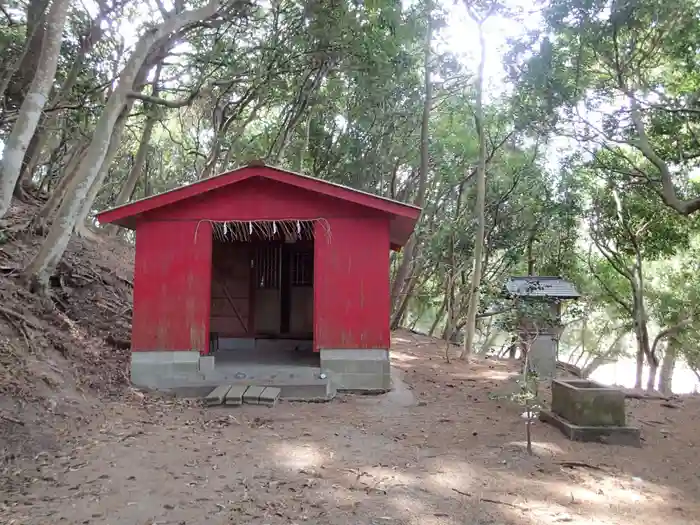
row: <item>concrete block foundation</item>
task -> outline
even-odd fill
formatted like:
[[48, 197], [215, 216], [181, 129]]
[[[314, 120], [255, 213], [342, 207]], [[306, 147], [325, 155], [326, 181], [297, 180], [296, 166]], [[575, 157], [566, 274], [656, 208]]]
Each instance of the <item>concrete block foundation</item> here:
[[276, 387], [281, 389], [281, 398], [292, 400], [327, 400], [334, 397], [336, 390], [363, 393], [381, 393], [391, 390], [391, 381], [389, 353], [388, 349], [329, 349], [320, 351], [320, 367], [266, 363], [262, 364], [250, 362], [240, 363], [218, 359], [216, 355], [201, 356], [198, 351], [169, 351], [131, 352], [131, 380], [134, 386], [155, 390], [166, 390], [171, 391], [226, 384], [253, 385]]
[[391, 388], [389, 349], [322, 349], [320, 352], [321, 370], [328, 375], [337, 390], [342, 391], [374, 393], [388, 392]]
[[199, 361], [199, 371], [205, 375], [211, 373], [215, 372], [215, 357], [212, 355], [208, 355], [206, 356], [200, 356]]
[[131, 382], [138, 387], [156, 389], [179, 384], [186, 384], [196, 381], [201, 377], [200, 370], [200, 353], [196, 351], [152, 351], [148, 352], [131, 352]]

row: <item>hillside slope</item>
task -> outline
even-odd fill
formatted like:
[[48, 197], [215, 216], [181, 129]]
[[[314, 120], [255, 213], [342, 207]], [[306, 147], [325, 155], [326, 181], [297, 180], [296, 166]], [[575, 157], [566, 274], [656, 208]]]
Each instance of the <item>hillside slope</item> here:
[[21, 272], [39, 248], [42, 238], [31, 231], [29, 224], [39, 205], [15, 203], [8, 218], [0, 226], [0, 372], [0, 442], [3, 446], [0, 467], [7, 468], [14, 458], [53, 449], [69, 429], [85, 423], [99, 413], [100, 400], [117, 394], [128, 385], [128, 343], [131, 319], [133, 248], [125, 243], [112, 239], [94, 241], [74, 238], [52, 282], [52, 299], [42, 298], [29, 292], [21, 279]]

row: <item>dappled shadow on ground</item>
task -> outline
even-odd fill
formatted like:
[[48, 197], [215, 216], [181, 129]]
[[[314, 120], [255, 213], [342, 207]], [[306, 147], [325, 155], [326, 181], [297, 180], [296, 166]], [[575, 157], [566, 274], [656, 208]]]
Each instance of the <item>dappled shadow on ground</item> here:
[[394, 366], [404, 371], [409, 382], [416, 383], [426, 382], [443, 385], [447, 388], [452, 388], [470, 383], [482, 389], [497, 391], [505, 385], [511, 385], [518, 374], [519, 362], [513, 360], [473, 357], [468, 362], [458, 358], [460, 347], [449, 344], [450, 362], [445, 359], [447, 342], [402, 330], [394, 333], [392, 340], [392, 362]]
[[[503, 385], [499, 379], [457, 379], [455, 373], [470, 373], [466, 368], [440, 365], [434, 371], [427, 363], [412, 370], [402, 365], [409, 360], [394, 359], [415, 402], [395, 404], [390, 396], [345, 396], [327, 404], [281, 404], [272, 409], [253, 407], [204, 409], [174, 401], [147, 400], [110, 406], [103, 421], [86, 434], [82, 447], [57, 458], [38, 458], [34, 483], [25, 494], [11, 494], [5, 511], [20, 523], [103, 523], [118, 524], [167, 523], [208, 524], [246, 523], [278, 525], [301, 522], [332, 525], [379, 524], [471, 524], [550, 525], [566, 523], [577, 525], [696, 524], [700, 487], [693, 462], [682, 455], [700, 428], [692, 417], [695, 400], [686, 400], [687, 408], [666, 409], [664, 428], [644, 429], [645, 448], [640, 449], [568, 442], [554, 429], [536, 421], [533, 428], [535, 456], [526, 454], [521, 409], [508, 401], [489, 399], [489, 390]], [[650, 401], [629, 408], [635, 418], [651, 418]], [[433, 363], [415, 353], [418, 361]]]

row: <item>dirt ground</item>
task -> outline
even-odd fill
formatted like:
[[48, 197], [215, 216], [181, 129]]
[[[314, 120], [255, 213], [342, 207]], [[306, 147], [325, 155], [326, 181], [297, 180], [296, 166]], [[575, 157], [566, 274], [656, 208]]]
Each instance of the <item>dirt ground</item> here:
[[[643, 428], [643, 448], [570, 443], [557, 430], [537, 421], [533, 426], [535, 456], [525, 452], [525, 423], [517, 404], [490, 396], [511, 390], [515, 364], [507, 361], [484, 360], [446, 364], [434, 340], [402, 331], [395, 336], [393, 358], [396, 390], [384, 396], [342, 396], [326, 404], [280, 403], [276, 407], [202, 408], [197, 402], [145, 396], [136, 391], [92, 407], [101, 414], [75, 434], [67, 429], [63, 451], [37, 454], [33, 461], [16, 464], [13, 474], [18, 481], [1, 497], [0, 522], [10, 524], [44, 524], [48, 523], [129, 525], [182, 524], [418, 524], [425, 525], [484, 524], [665, 525], [698, 523], [700, 483], [694, 446], [700, 438], [700, 398], [678, 398], [671, 402], [628, 400], [630, 420]], [[593, 468], [563, 466], [567, 460], [587, 463]]]

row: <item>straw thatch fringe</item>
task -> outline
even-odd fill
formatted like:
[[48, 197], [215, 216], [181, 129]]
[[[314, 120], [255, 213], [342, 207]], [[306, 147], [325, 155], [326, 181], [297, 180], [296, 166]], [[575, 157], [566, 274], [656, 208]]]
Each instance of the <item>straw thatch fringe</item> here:
[[291, 241], [315, 239], [315, 223], [319, 224], [323, 229], [327, 242], [331, 242], [331, 232], [330, 225], [326, 219], [320, 218], [309, 220], [299, 220], [287, 219], [271, 221], [260, 220], [256, 221], [225, 221], [199, 220], [195, 234], [195, 243], [200, 223], [207, 222], [212, 225], [212, 234], [214, 239], [219, 242], [250, 242], [253, 238], [269, 240], [280, 239]]

